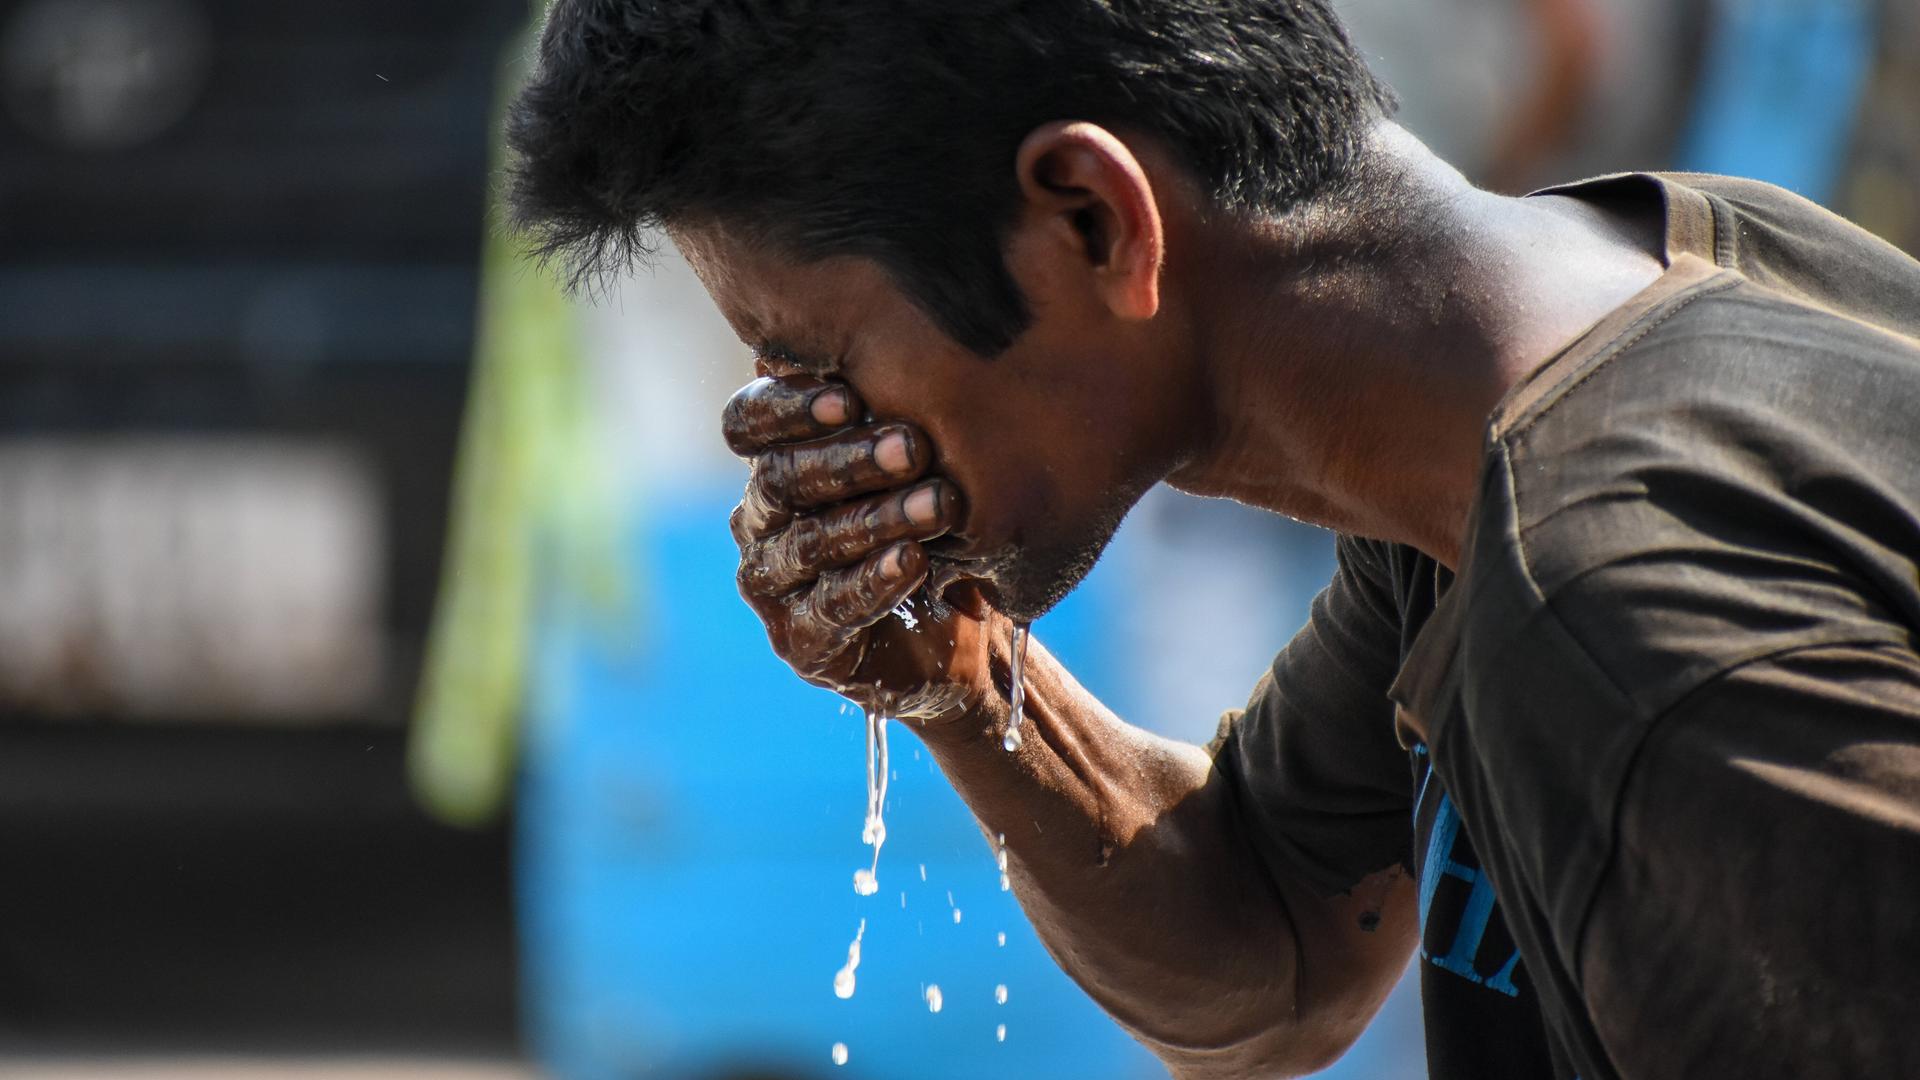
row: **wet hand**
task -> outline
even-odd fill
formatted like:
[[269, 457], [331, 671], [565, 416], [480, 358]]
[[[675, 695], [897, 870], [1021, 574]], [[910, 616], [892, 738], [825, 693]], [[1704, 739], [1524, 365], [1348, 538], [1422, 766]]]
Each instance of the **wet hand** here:
[[775, 651], [805, 680], [837, 691], [862, 705], [924, 720], [952, 714], [985, 682], [984, 633], [980, 621], [938, 604], [916, 604], [914, 629], [889, 615], [926, 583], [930, 562], [923, 544], [956, 525], [964, 502], [950, 479], [926, 476], [934, 455], [926, 433], [903, 421], [861, 422], [862, 405], [847, 385], [801, 376], [757, 379], [732, 396], [721, 421], [729, 447], [752, 465], [746, 491], [731, 517], [732, 532], [741, 553], [738, 581], [743, 596], [765, 624]]

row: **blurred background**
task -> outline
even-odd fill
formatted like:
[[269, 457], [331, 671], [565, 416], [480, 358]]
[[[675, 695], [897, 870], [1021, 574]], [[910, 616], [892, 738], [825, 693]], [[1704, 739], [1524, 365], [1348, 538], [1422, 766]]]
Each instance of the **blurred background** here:
[[[523, 0], [0, 0], [0, 1001], [0, 1077], [383, 1077], [468, 1078], [1153, 1077], [1165, 1074], [1060, 976], [1020, 916], [970, 818], [907, 733], [895, 730], [888, 836], [875, 897], [853, 895], [863, 797], [862, 718], [779, 666], [734, 590], [726, 515], [744, 477], [715, 434], [719, 404], [749, 375], [748, 358], [671, 255], [589, 307], [565, 302], [490, 227], [498, 108], [520, 76], [533, 7]], [[1747, 174], [1790, 187], [1920, 251], [1920, 0], [1341, 0], [1357, 41], [1402, 97], [1401, 120], [1480, 182], [1509, 192], [1621, 169], [1676, 168]], [[1301, 525], [1159, 490], [1138, 507], [1088, 584], [1035, 631], [1124, 717], [1174, 736], [1204, 740], [1296, 628], [1331, 567], [1330, 537]], [[1408, 984], [1331, 1077], [1423, 1077], [1418, 1007]], [[864, 919], [859, 993], [844, 1002], [829, 987]]]

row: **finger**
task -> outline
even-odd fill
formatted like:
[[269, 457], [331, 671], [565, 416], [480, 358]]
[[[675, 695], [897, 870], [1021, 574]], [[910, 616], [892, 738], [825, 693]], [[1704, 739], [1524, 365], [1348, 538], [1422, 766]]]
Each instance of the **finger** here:
[[756, 457], [753, 481], [761, 488], [759, 497], [769, 506], [795, 510], [814, 508], [899, 486], [918, 477], [931, 464], [931, 442], [916, 427], [899, 421], [844, 432], [808, 443], [776, 445]]
[[806, 441], [823, 437], [846, 426], [859, 415], [860, 403], [845, 383], [828, 382], [807, 376], [791, 376], [779, 378], [761, 377], [745, 385], [728, 400], [722, 415], [722, 432], [731, 451], [742, 457], [751, 456], [777, 443]]
[[793, 512], [787, 505], [783, 494], [766, 483], [760, 463], [755, 460], [741, 501], [735, 508], [729, 520], [730, 529], [737, 544], [744, 552], [750, 543], [770, 535], [785, 527], [793, 519]]
[[875, 553], [855, 565], [825, 573], [792, 609], [797, 630], [823, 641], [839, 640], [849, 631], [871, 626], [907, 598], [924, 579], [928, 564], [924, 550], [914, 541], [902, 541]]
[[740, 586], [745, 594], [777, 597], [809, 583], [826, 571], [856, 563], [879, 549], [903, 539], [928, 540], [943, 534], [957, 519], [961, 499], [953, 483], [935, 479], [905, 492], [894, 492], [832, 507], [820, 513], [798, 518], [785, 529], [750, 545], [743, 558]]

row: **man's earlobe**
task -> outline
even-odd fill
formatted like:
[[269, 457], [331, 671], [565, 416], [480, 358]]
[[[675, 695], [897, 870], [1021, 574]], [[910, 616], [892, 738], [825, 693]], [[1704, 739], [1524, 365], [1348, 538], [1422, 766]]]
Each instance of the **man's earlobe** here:
[[1027, 135], [1017, 155], [1018, 178], [1032, 214], [1049, 221], [1082, 253], [1101, 299], [1115, 315], [1129, 319], [1148, 319], [1159, 312], [1158, 284], [1164, 249], [1164, 233], [1153, 186], [1141, 162], [1121, 139], [1096, 124], [1068, 121], [1043, 125]]

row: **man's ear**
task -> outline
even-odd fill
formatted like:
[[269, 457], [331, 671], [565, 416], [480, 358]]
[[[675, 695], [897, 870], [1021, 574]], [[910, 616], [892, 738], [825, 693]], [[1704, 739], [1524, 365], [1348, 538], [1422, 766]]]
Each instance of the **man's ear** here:
[[1025, 223], [1040, 232], [1038, 239], [1078, 257], [1079, 268], [1091, 274], [1094, 287], [1110, 311], [1123, 318], [1144, 320], [1158, 313], [1159, 278], [1164, 256], [1164, 232], [1154, 190], [1140, 161], [1119, 138], [1098, 125], [1078, 120], [1045, 123], [1027, 135], [1016, 154], [1017, 177], [1025, 200]]

